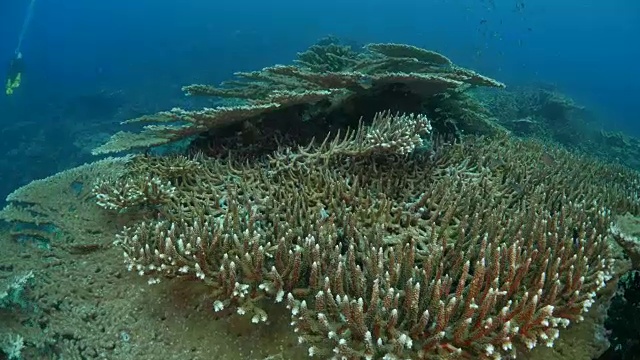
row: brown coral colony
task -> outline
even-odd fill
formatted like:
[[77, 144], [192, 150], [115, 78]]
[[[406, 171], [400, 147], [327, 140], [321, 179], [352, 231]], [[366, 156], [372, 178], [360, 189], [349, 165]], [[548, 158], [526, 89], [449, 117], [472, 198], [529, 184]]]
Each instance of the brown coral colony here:
[[[565, 327], [582, 319], [614, 273], [607, 237], [612, 215], [634, 207], [625, 187], [590, 183], [589, 173], [599, 172], [605, 184], [621, 171], [560, 150], [546, 148], [538, 143], [508, 139], [502, 130], [486, 123], [483, 113], [473, 113], [465, 91], [477, 86], [504, 87], [502, 83], [453, 64], [448, 58], [435, 52], [401, 44], [368, 44], [361, 52], [335, 44], [316, 45], [299, 55], [296, 65], [269, 67], [256, 72], [237, 74], [238, 80], [220, 86], [192, 85], [183, 88], [188, 95], [219, 97], [236, 103], [194, 111], [176, 109], [129, 121], [150, 123], [139, 133], [120, 132], [93, 152], [100, 154], [161, 145], [195, 136], [185, 156], [134, 156], [119, 177], [100, 179], [94, 189], [98, 205], [121, 216], [136, 214], [136, 220], [123, 228], [116, 241], [123, 249], [126, 266], [154, 283], [166, 278], [196, 278], [210, 286], [213, 311], [231, 310], [260, 324], [270, 316], [264, 305], [266, 301], [281, 303], [290, 310], [292, 328], [311, 357], [345, 359], [429, 359], [456, 358], [489, 359], [510, 358], [539, 345], [552, 346]], [[492, 138], [461, 136], [472, 118], [474, 132]], [[551, 155], [553, 162], [539, 160]]]

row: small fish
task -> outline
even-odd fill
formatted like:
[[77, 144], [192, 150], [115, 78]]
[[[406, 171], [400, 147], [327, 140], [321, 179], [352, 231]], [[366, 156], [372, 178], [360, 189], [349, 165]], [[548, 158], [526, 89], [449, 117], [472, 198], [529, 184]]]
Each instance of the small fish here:
[[358, 85], [364, 89], [365, 90], [367, 90], [373, 87], [373, 80], [371, 77], [367, 77], [363, 76], [358, 79]]
[[577, 228], [574, 228], [572, 233], [573, 245], [575, 247], [579, 247], [580, 243], [580, 234]]
[[541, 162], [548, 166], [552, 166], [555, 165], [556, 161], [554, 157], [548, 153], [546, 152], [541, 155], [541, 159], [539, 160], [543, 161]]
[[524, 187], [520, 184], [512, 180], [508, 184], [511, 189], [516, 195], [520, 196], [524, 194]]
[[493, 171], [500, 169], [506, 166], [507, 165], [505, 161], [501, 159], [493, 158], [495, 159], [491, 159], [488, 165], [489, 169], [490, 169]]

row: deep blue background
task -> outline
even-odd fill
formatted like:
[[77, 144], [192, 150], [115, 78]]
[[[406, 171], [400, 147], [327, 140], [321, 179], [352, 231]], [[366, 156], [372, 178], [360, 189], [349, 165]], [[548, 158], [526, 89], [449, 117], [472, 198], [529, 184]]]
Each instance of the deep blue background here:
[[[175, 105], [182, 85], [194, 82], [215, 83], [229, 78], [234, 71], [251, 70], [288, 61], [319, 38], [331, 34], [360, 42], [404, 42], [441, 51], [457, 63], [477, 70], [507, 83], [552, 82], [580, 103], [600, 113], [609, 127], [640, 136], [636, 103], [640, 98], [640, 2], [633, 0], [493, 0], [357, 0], [290, 1], [136, 0], [36, 0], [35, 11], [22, 48], [27, 68], [22, 88], [12, 97], [0, 96], [0, 160], [11, 151], [13, 163], [19, 157], [14, 138], [7, 138], [3, 129], [21, 122], [30, 122], [21, 141], [20, 150], [30, 141], [41, 149], [69, 144], [55, 142], [55, 136], [37, 136], [33, 126], [58, 132], [55, 123], [71, 120], [52, 113], [83, 94], [120, 91], [133, 102], [143, 102], [146, 108], [169, 108]], [[2, 0], [0, 4], [0, 63], [9, 61], [14, 52], [29, 0]], [[24, 161], [17, 169], [25, 172], [19, 183], [60, 170]], [[515, 7], [518, 3], [525, 5], [521, 11]], [[61, 168], [69, 165], [60, 159]], [[36, 144], [39, 138], [49, 142]], [[0, 168], [0, 177], [7, 172]]]

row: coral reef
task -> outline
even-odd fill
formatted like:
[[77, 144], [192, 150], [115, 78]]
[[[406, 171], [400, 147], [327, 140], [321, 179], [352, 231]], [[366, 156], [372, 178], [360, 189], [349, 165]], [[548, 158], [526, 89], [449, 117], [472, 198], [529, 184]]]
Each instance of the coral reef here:
[[619, 132], [612, 132], [600, 130], [605, 126], [605, 122], [597, 118], [593, 112], [578, 104], [568, 96], [562, 93], [553, 86], [540, 84], [531, 86], [511, 87], [506, 90], [475, 89], [472, 95], [479, 99], [489, 112], [489, 116], [495, 118], [502, 126], [518, 136], [542, 139], [613, 162], [624, 164], [637, 170], [640, 170], [640, 140]]
[[583, 146], [590, 139], [589, 135], [591, 118], [585, 108], [577, 104], [570, 98], [549, 85], [540, 85], [536, 86], [528, 86], [514, 87], [504, 91], [485, 91], [479, 90], [475, 92], [482, 102], [496, 118], [505, 127], [517, 134], [552, 139], [556, 142], [572, 148]]
[[92, 221], [99, 211], [93, 204], [86, 201], [88, 197], [93, 197], [92, 189], [96, 176], [107, 179], [114, 177], [124, 169], [124, 165], [127, 161], [127, 157], [120, 158], [108, 158], [64, 171], [44, 179], [34, 181], [16, 190], [7, 196], [8, 205], [0, 213], [0, 219], [13, 224], [12, 234], [17, 240], [35, 241], [42, 247], [49, 247], [52, 242], [58, 241], [65, 236], [77, 232], [73, 227], [80, 227], [86, 232], [91, 232], [96, 226]]
[[230, 106], [196, 110], [176, 109], [135, 119], [129, 123], [149, 123], [140, 133], [120, 132], [94, 152], [103, 153], [147, 148], [182, 140], [191, 141], [187, 151], [179, 155], [142, 154], [101, 160], [32, 183], [14, 192], [0, 217], [14, 226], [7, 249], [36, 238], [40, 247], [32, 247], [19, 266], [31, 264], [36, 275], [31, 295], [39, 307], [33, 314], [11, 313], [0, 325], [0, 332], [23, 335], [23, 356], [63, 358], [213, 358], [247, 359], [316, 357], [353, 359], [434, 358], [567, 358], [569, 344], [581, 343], [569, 357], [583, 359], [600, 355], [607, 346], [602, 334], [603, 317], [624, 266], [610, 239], [612, 219], [621, 214], [640, 214], [637, 172], [535, 141], [510, 139], [502, 127], [491, 123], [491, 114], [466, 90], [477, 87], [504, 87], [501, 83], [457, 66], [442, 54], [403, 44], [370, 44], [359, 50], [328, 41], [299, 54], [296, 64], [237, 74], [239, 79], [216, 87], [192, 84], [184, 89], [189, 95], [228, 98], [236, 102]]
[[[95, 154], [111, 153], [164, 144], [207, 132], [218, 133], [230, 128], [240, 132], [242, 126], [267, 130], [270, 122], [286, 123], [289, 127], [298, 125], [300, 121], [315, 123], [322, 119], [329, 127], [332, 122], [349, 121], [363, 117], [370, 118], [377, 112], [386, 110], [423, 113], [429, 116], [435, 127], [444, 128], [448, 126], [456, 130], [455, 121], [464, 116], [452, 116], [451, 112], [468, 110], [466, 116], [472, 115], [472, 107], [466, 107], [463, 101], [455, 101], [461, 97], [466, 102], [473, 101], [461, 94], [470, 87], [505, 87], [502, 83], [453, 64], [449, 59], [435, 52], [401, 44], [369, 44], [359, 53], [345, 46], [331, 44], [314, 46], [299, 55], [296, 65], [278, 65], [251, 72], [236, 73], [238, 80], [225, 82], [221, 87], [196, 84], [183, 87], [186, 95], [238, 99], [244, 100], [244, 105], [210, 108], [192, 111], [178, 108], [126, 121], [125, 124], [148, 123], [140, 133], [122, 131], [116, 134], [106, 143], [93, 150]], [[480, 129], [489, 134], [500, 130], [486, 120], [486, 113], [478, 113], [474, 134]], [[353, 114], [354, 109], [362, 113]]]
[[23, 296], [26, 289], [32, 281], [34, 277], [33, 272], [29, 272], [7, 279], [0, 278], [0, 308], [9, 308], [15, 306], [21, 307], [23, 308], [27, 306], [26, 301]]
[[[608, 225], [582, 221], [592, 215], [604, 221], [609, 215], [597, 210], [604, 205], [615, 213], [637, 210], [625, 187], [636, 174], [533, 142], [467, 139], [463, 144], [437, 147], [432, 151], [416, 150], [407, 155], [395, 155], [400, 149], [362, 156], [348, 150], [367, 137], [354, 134], [308, 147], [275, 153], [268, 158], [249, 164], [228, 159], [137, 156], [116, 164], [125, 166], [116, 172], [101, 172], [85, 167], [73, 172], [101, 187], [84, 186], [94, 191], [104, 191], [108, 178], [115, 187], [125, 178], [170, 181], [175, 188], [168, 202], [129, 207], [124, 211], [96, 207], [90, 227], [82, 218], [72, 226], [73, 217], [63, 218], [71, 235], [51, 242], [55, 262], [47, 266], [47, 276], [57, 276], [57, 281], [35, 284], [35, 296], [46, 315], [47, 338], [41, 338], [42, 331], [21, 330], [31, 355], [36, 349], [91, 358], [100, 353], [151, 359], [162, 354], [175, 359], [195, 348], [191, 356], [198, 359], [221, 353], [232, 354], [227, 334], [225, 322], [211, 320], [211, 311], [218, 309], [220, 315], [243, 312], [248, 322], [267, 320], [271, 332], [288, 342], [284, 324], [276, 326], [285, 315], [281, 310], [289, 302], [300, 335], [318, 356], [340, 346], [340, 340], [330, 339], [321, 327], [305, 328], [307, 319], [317, 325], [316, 295], [328, 285], [333, 295], [349, 296], [341, 306], [371, 303], [372, 296], [349, 295], [354, 291], [372, 295], [380, 252], [365, 248], [366, 243], [383, 250], [383, 268], [397, 278], [387, 278], [383, 271], [378, 285], [381, 306], [391, 287], [398, 298], [396, 330], [406, 330], [405, 293], [420, 284], [420, 294], [433, 291], [439, 273], [442, 302], [449, 304], [460, 287], [464, 296], [470, 292], [484, 242], [485, 280], [499, 270], [502, 279], [509, 279], [509, 255], [495, 269], [495, 256], [524, 247], [515, 253], [517, 259], [537, 253], [528, 268], [541, 269], [546, 254], [527, 247], [540, 242], [564, 244], [562, 259], [579, 252], [597, 258], [591, 251], [602, 250], [601, 257], [608, 257], [603, 243], [597, 240], [596, 232], [605, 232]], [[331, 311], [327, 303], [326, 319], [350, 349], [366, 352], [366, 342], [357, 338], [345, 317]], [[178, 279], [148, 287], [118, 271], [122, 248], [133, 270], [150, 273], [145, 283], [172, 276]], [[434, 277], [427, 282], [423, 274], [407, 284], [414, 270], [392, 264], [414, 248], [414, 266], [426, 270], [430, 258]], [[531, 285], [530, 306], [540, 277], [553, 269], [550, 265], [545, 272], [520, 278], [513, 309]], [[468, 297], [461, 297], [460, 306], [448, 318], [444, 335], [448, 337], [459, 322]], [[587, 290], [574, 300], [574, 307], [559, 304], [556, 311], [577, 310], [575, 320], [590, 295]], [[393, 351], [394, 332], [384, 327], [382, 347], [374, 346], [375, 351]], [[419, 309], [430, 311], [429, 325], [437, 324], [440, 302], [430, 304], [419, 302]], [[552, 275], [534, 308], [539, 315], [554, 283]], [[570, 335], [578, 325], [561, 330], [556, 349], [565, 341], [576, 342]], [[413, 346], [397, 350], [413, 355], [424, 339], [402, 338]], [[262, 351], [285, 352], [285, 358], [298, 358], [293, 348], [281, 351], [261, 342]], [[581, 284], [595, 286], [598, 263]], [[200, 245], [207, 244], [205, 267], [195, 259], [202, 259], [196, 234], [200, 234]], [[94, 197], [75, 197], [76, 208], [83, 209], [82, 202], [98, 202]], [[479, 295], [493, 296], [491, 283], [482, 284]], [[124, 226], [116, 247], [104, 246]], [[467, 257], [470, 267], [464, 287], [460, 283]], [[275, 267], [285, 292], [277, 292], [277, 278], [268, 265]], [[353, 273], [363, 275], [365, 284], [359, 287]], [[558, 237], [547, 238], [548, 227], [554, 227]], [[560, 290], [566, 289], [567, 273], [562, 273]], [[464, 351], [477, 351], [484, 357], [487, 350], [464, 347]], [[514, 334], [513, 348], [525, 347]], [[240, 332], [245, 334], [262, 329], [256, 325]], [[161, 253], [161, 248], [172, 254], [175, 264]], [[106, 328], [103, 335], [90, 329], [96, 326]], [[357, 134], [374, 133], [365, 125]], [[173, 246], [167, 248], [167, 237], [155, 236], [164, 231]], [[374, 326], [373, 319], [365, 317], [365, 326]], [[204, 347], [199, 339], [214, 336]], [[202, 329], [190, 335], [183, 328]], [[551, 254], [562, 248], [545, 246]], [[154, 349], [144, 346], [146, 342], [158, 344]], [[489, 314], [501, 316], [496, 306]], [[301, 259], [298, 272], [294, 271], [296, 260]], [[83, 227], [92, 228], [90, 239]], [[233, 273], [239, 286], [229, 281]], [[496, 346], [494, 355], [506, 351]], [[67, 312], [86, 307], [83, 313]], [[317, 273], [312, 276], [314, 256]], [[516, 264], [518, 271], [527, 261]], [[574, 357], [594, 356], [591, 352]], [[64, 282], [72, 274], [73, 283]], [[282, 296], [282, 302], [269, 305]], [[596, 206], [592, 200], [601, 195]]]
[[640, 270], [640, 218], [636, 216], [632, 216], [631, 214], [626, 214], [617, 217], [611, 227], [611, 233], [613, 238], [623, 249], [632, 262], [632, 266], [637, 270]]
[[[171, 201], [161, 207], [159, 220], [145, 220], [123, 230], [116, 243], [124, 249], [129, 270], [150, 275], [148, 282], [155, 285], [163, 277], [201, 280], [212, 287], [211, 298], [213, 309], [219, 312], [228, 310], [247, 315], [256, 323], [269, 319], [261, 304], [265, 298], [287, 303], [300, 342], [307, 343], [310, 355], [356, 358], [467, 356], [481, 358], [508, 356], [541, 343], [551, 347], [561, 328], [580, 321], [608, 280], [614, 275], [613, 260], [605, 240], [611, 209], [632, 209], [636, 204], [625, 202], [626, 190], [612, 188], [605, 194], [589, 191], [589, 171], [556, 171], [583, 161], [563, 153], [538, 153], [539, 158], [525, 165], [491, 155], [488, 145], [453, 146], [430, 154], [411, 151], [422, 146], [397, 146], [427, 128], [421, 118], [386, 114], [380, 114], [371, 126], [362, 125], [350, 136], [329, 138], [320, 144], [277, 152], [263, 160], [242, 163], [200, 157], [193, 178], [176, 187]], [[135, 159], [132, 174], [139, 174], [147, 157]], [[403, 129], [386, 137], [370, 136], [382, 129]], [[155, 159], [155, 174], [162, 174]], [[161, 181], [175, 181], [175, 175]]]
[[589, 144], [595, 147], [591, 151], [610, 161], [622, 163], [635, 169], [640, 169], [640, 139], [625, 134], [621, 132], [615, 132], [603, 131], [601, 130], [593, 135], [593, 141]]
[[4, 343], [1, 348], [5, 355], [8, 360], [18, 360], [22, 358], [21, 355], [22, 350], [24, 347], [24, 339], [22, 336], [18, 335], [13, 336], [9, 335]]

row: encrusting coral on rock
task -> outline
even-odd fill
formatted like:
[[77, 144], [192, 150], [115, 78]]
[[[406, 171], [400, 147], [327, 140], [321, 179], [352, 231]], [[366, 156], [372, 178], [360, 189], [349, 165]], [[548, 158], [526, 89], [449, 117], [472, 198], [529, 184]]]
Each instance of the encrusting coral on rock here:
[[640, 270], [640, 217], [629, 214], [616, 217], [614, 224], [613, 222], [611, 226], [611, 233], [613, 238], [623, 249], [632, 262], [632, 266], [637, 270]]

